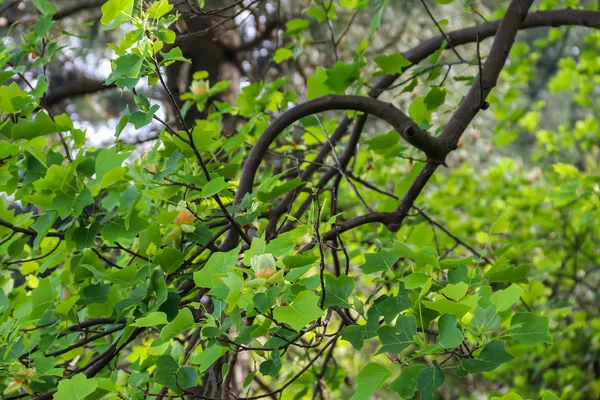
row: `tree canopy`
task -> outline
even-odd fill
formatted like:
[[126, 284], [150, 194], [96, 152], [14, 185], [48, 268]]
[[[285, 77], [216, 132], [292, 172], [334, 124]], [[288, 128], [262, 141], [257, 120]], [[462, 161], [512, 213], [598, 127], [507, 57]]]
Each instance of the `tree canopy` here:
[[586, 0], [494, 1], [464, 0], [149, 0], [0, 0], [0, 389], [3, 399], [381, 399], [591, 399], [600, 397], [600, 116], [600, 3]]

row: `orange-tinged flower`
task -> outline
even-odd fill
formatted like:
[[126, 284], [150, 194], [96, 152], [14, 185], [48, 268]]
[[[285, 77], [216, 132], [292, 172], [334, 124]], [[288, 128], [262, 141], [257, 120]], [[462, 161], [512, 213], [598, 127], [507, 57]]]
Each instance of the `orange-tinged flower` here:
[[274, 275], [277, 271], [276, 262], [272, 254], [268, 253], [266, 254], [256, 255], [251, 257], [251, 265], [254, 271], [257, 278], [263, 278], [267, 279]]
[[268, 278], [274, 275], [276, 271], [276, 269], [271, 267], [266, 267], [268, 268], [261, 269], [257, 271], [256, 272], [256, 277], [259, 278]]
[[195, 218], [193, 214], [187, 210], [181, 210], [177, 217], [175, 218], [174, 223], [178, 225], [189, 224], [193, 224]]

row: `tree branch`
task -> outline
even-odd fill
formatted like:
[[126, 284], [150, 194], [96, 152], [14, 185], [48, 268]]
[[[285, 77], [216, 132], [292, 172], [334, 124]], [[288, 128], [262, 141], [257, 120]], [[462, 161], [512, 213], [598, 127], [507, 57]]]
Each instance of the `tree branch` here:
[[[495, 85], [513, 44], [518, 30], [522, 23], [533, 0], [513, 0], [510, 5], [504, 18], [501, 23], [489, 55], [483, 68], [483, 76], [481, 80], [477, 79], [467, 95], [442, 132], [439, 137], [443, 142], [447, 154], [456, 148], [456, 144], [464, 131], [481, 107], [481, 103]], [[413, 183], [397, 208], [393, 213], [372, 213], [351, 219], [337, 227], [340, 233], [361, 225], [372, 222], [379, 222], [385, 224], [387, 228], [394, 232], [398, 230], [412, 205], [437, 168], [439, 164], [429, 160], [426, 164]], [[333, 239], [338, 233], [333, 229], [323, 235], [324, 240]], [[479, 87], [479, 81], [483, 82], [484, 88]], [[595, 23], [600, 24], [600, 20]], [[476, 30], [476, 40], [478, 34]]]
[[[7, 221], [0, 219], [0, 226], [2, 226], [12, 230], [14, 232], [26, 234], [31, 236], [35, 236], [38, 234], [35, 230], [28, 228], [21, 228], [16, 226], [12, 224]], [[64, 232], [49, 232], [44, 236], [49, 237], [56, 237], [64, 240]]]
[[51, 87], [48, 93], [45, 97], [46, 105], [50, 106], [69, 98], [83, 96], [114, 88], [117, 86], [113, 84], [106, 85], [104, 81], [91, 79], [82, 79], [84, 80], [79, 80], [68, 85], [63, 85], [62, 87], [58, 88]]

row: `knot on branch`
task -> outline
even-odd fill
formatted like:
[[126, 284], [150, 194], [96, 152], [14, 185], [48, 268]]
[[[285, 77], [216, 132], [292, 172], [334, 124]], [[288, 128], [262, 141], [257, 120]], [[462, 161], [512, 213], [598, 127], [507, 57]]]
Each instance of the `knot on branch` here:
[[409, 125], [404, 128], [404, 134], [408, 136], [409, 137], [411, 137], [417, 134], [417, 130], [413, 125]]

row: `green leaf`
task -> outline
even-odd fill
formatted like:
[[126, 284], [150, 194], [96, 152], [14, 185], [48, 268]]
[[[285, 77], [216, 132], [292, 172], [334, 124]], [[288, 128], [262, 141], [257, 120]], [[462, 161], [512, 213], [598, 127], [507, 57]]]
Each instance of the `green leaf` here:
[[449, 284], [443, 289], [443, 293], [448, 297], [453, 300], [458, 301], [464, 297], [467, 292], [469, 288], [468, 284], [464, 282], [460, 282], [456, 284]]
[[73, 215], [77, 217], [82, 213], [84, 208], [94, 202], [91, 192], [87, 188], [82, 191], [79, 194], [76, 198], [73, 204]]
[[299, 254], [295, 255], [289, 256], [283, 256], [283, 263], [287, 269], [292, 269], [299, 268], [314, 264], [318, 259], [319, 261], [319, 256], [306, 256]]
[[400, 354], [402, 350], [410, 344], [414, 342], [413, 336], [417, 334], [416, 319], [414, 316], [404, 316], [402, 315], [397, 318], [395, 326], [383, 326], [377, 329], [377, 334], [381, 342], [382, 346], [378, 351], [377, 354], [386, 353]]
[[32, 4], [45, 16], [52, 15], [56, 13], [57, 11], [57, 7], [53, 4], [51, 3], [47, 0], [32, 0]]
[[68, 379], [61, 380], [58, 384], [58, 390], [53, 396], [53, 400], [81, 400], [96, 390], [98, 384], [96, 379], [88, 379], [84, 374], [80, 373]]
[[210, 197], [215, 195], [226, 189], [228, 185], [223, 177], [219, 177], [212, 179], [206, 183], [202, 190], [202, 197]]
[[181, 389], [187, 389], [197, 384], [198, 373], [194, 368], [188, 367], [182, 367], [169, 355], [162, 355], [156, 359], [156, 372], [154, 376], [154, 381], [159, 384], [163, 385], [177, 392]]
[[295, 179], [289, 180], [266, 193], [264, 192], [258, 192], [257, 196], [259, 200], [265, 203], [268, 203], [281, 196], [288, 193], [294, 189], [304, 184], [304, 183], [300, 177], [296, 177]]
[[296, 18], [286, 22], [286, 31], [283, 36], [292, 36], [297, 35], [301, 33], [308, 28], [309, 25], [309, 21], [304, 19]]
[[518, 312], [513, 317], [511, 321], [511, 330], [510, 336], [519, 342], [530, 345], [540, 342], [552, 343], [552, 339], [549, 333], [548, 326], [549, 322], [547, 316], [539, 316], [531, 312]]
[[284, 61], [289, 59], [293, 57], [293, 52], [290, 50], [286, 48], [278, 48], [273, 57], [273, 61], [278, 64]]
[[512, 266], [507, 263], [497, 263], [486, 273], [485, 277], [491, 282], [529, 283], [527, 278], [526, 278], [531, 267], [531, 264], [522, 264], [517, 267]]
[[480, 306], [476, 307], [474, 317], [471, 321], [471, 324], [479, 334], [484, 334], [499, 327], [501, 320], [499, 316], [497, 315], [495, 305], [491, 305], [485, 308]]
[[325, 287], [326, 291], [324, 304], [323, 307], [326, 308], [333, 306], [349, 307], [348, 299], [354, 290], [355, 282], [352, 277], [345, 275], [341, 275], [337, 278], [331, 275], [325, 275]]
[[370, 27], [370, 36], [373, 37], [376, 30], [380, 28], [383, 15], [384, 11], [388, 4], [388, 0], [384, 0], [382, 1], [378, 1], [377, 4], [379, 5], [377, 9], [376, 10], [375, 14], [371, 20]]
[[228, 252], [223, 252], [213, 253], [205, 265], [201, 270], [194, 273], [194, 281], [197, 287], [214, 288], [213, 275], [220, 274], [227, 274], [230, 268], [235, 266], [238, 260], [239, 253], [241, 249], [241, 245]]
[[202, 352], [193, 356], [190, 363], [199, 365], [198, 370], [199, 375], [205, 371], [228, 351], [228, 347], [223, 347], [213, 343], [205, 348]]
[[548, 390], [546, 390], [543, 395], [542, 400], [561, 400], [560, 398], [550, 391]]
[[317, 67], [314, 75], [308, 78], [307, 83], [308, 92], [307, 95], [307, 99], [310, 100], [332, 93], [331, 89], [325, 84], [327, 77], [327, 73], [324, 67]]
[[384, 300], [380, 301], [377, 305], [377, 309], [384, 317], [386, 323], [391, 324], [395, 318], [399, 315], [399, 313], [411, 307], [413, 303], [409, 297], [411, 291], [406, 288], [404, 282], [398, 282], [398, 292], [396, 296], [391, 296]]
[[193, 327], [194, 325], [194, 320], [193, 315], [189, 308], [183, 308], [173, 320], [168, 324], [163, 327], [160, 333], [160, 337], [164, 342], [168, 341], [175, 336]]
[[128, 230], [125, 226], [125, 219], [114, 219], [102, 227], [101, 234], [105, 240], [112, 242], [123, 240], [135, 239], [139, 233], [148, 228], [149, 224], [148, 220], [141, 217], [135, 214], [133, 214], [130, 219], [130, 227]]
[[126, 285], [131, 283], [136, 275], [137, 271], [136, 266], [132, 265], [126, 267], [121, 269], [115, 270], [109, 272], [105, 271], [102, 271], [95, 267], [87, 264], [82, 264], [81, 267], [86, 269], [93, 273], [99, 279], [123, 285]]
[[433, 87], [426, 96], [424, 100], [426, 106], [428, 110], [437, 110], [440, 106], [444, 104], [446, 96], [446, 91], [437, 87]]
[[420, 288], [424, 287], [430, 279], [429, 275], [422, 273], [412, 273], [400, 280], [404, 283], [407, 289], [411, 289]]
[[[456, 284], [460, 282], [462, 282], [466, 280], [468, 276], [468, 270], [466, 266], [464, 265], [459, 265], [456, 269], [448, 271], [448, 282], [451, 284]], [[440, 262], [440, 266], [442, 269], [446, 269], [442, 262]]]
[[280, 257], [285, 254], [289, 254], [295, 246], [295, 241], [303, 236], [307, 233], [305, 226], [301, 226], [292, 231], [283, 233], [279, 235], [274, 239], [269, 242], [265, 247], [265, 253], [271, 253], [275, 257]]
[[51, 208], [57, 211], [58, 215], [61, 219], [64, 219], [71, 215], [72, 210], [72, 206], [74, 202], [75, 198], [73, 196], [65, 194], [60, 194], [53, 198]]
[[425, 97], [419, 97], [414, 100], [410, 103], [408, 110], [409, 117], [415, 121], [419, 125], [425, 122], [428, 122], [431, 116], [431, 111], [428, 106], [425, 102]]
[[490, 234], [494, 234], [501, 233], [505, 231], [509, 228], [509, 223], [510, 217], [506, 214], [504, 214], [497, 219], [490, 230]]
[[121, 86], [126, 86], [130, 83], [128, 80], [139, 78], [144, 59], [135, 53], [130, 53], [119, 57], [114, 60], [114, 65], [112, 73], [107, 78], [106, 83], [111, 84], [116, 82], [122, 80]]
[[278, 351], [271, 351], [271, 359], [266, 360], [261, 364], [259, 369], [260, 373], [266, 376], [276, 377], [281, 369], [282, 365]]
[[444, 382], [445, 378], [442, 371], [439, 366], [438, 361], [433, 361], [434, 367], [424, 369], [418, 374], [417, 379], [417, 387], [421, 392], [421, 400], [431, 400], [436, 389], [440, 387]]
[[437, 311], [443, 314], [446, 313], [455, 315], [459, 318], [461, 318], [468, 312], [473, 308], [469, 305], [460, 303], [456, 303], [444, 298], [443, 299], [439, 299], [434, 302], [432, 301], [422, 301], [422, 304], [429, 309]]
[[[186, 62], [187, 63], [191, 63], [191, 61], [183, 56], [182, 50], [178, 47], [174, 47], [168, 53], [160, 52], [163, 58], [164, 65], [167, 66], [171, 64], [176, 61]], [[194, 136], [194, 143], [197, 147], [200, 151], [203, 147], [203, 142], [197, 143]], [[197, 145], [200, 144], [200, 146]]]
[[393, 381], [387, 388], [388, 389], [396, 393], [401, 397], [405, 399], [409, 399], [413, 397], [415, 392], [417, 391], [417, 378], [421, 371], [427, 368], [425, 364], [413, 364], [402, 369], [400, 376]]
[[364, 325], [350, 325], [352, 326], [347, 326], [342, 330], [341, 339], [350, 342], [355, 350], [360, 350], [362, 347], [365, 339], [367, 339], [366, 328]]
[[154, 2], [151, 7], [147, 11], [148, 15], [152, 18], [157, 19], [163, 16], [173, 9], [173, 5], [169, 4], [169, 0], [160, 0]]
[[[416, 163], [411, 169], [411, 171], [397, 183], [394, 192], [399, 197], [404, 197], [410, 187], [425, 165], [422, 163]], [[411, 248], [404, 243], [395, 241], [394, 244], [394, 251], [402, 256], [408, 257], [412, 259], [416, 255], [416, 251]], [[406, 253], [406, 255], [402, 254]]]
[[[420, 249], [415, 250], [403, 243], [398, 241], [394, 241], [394, 253], [398, 254], [401, 257], [405, 257], [414, 260], [418, 267], [424, 267], [429, 265], [436, 269], [440, 267], [438, 262], [439, 256], [434, 248], [428, 247], [424, 247]], [[411, 177], [413, 174], [413, 169], [410, 172]], [[416, 169], [420, 171], [420, 167]]]
[[324, 83], [336, 94], [343, 94], [350, 85], [360, 78], [360, 69], [361, 65], [357, 62], [350, 63], [346, 63], [339, 61], [331, 68], [326, 70], [327, 78]]
[[[129, 115], [129, 122], [134, 125], [135, 129], [140, 129], [145, 126], [151, 123], [156, 112], [159, 110], [160, 106], [156, 104], [152, 105], [148, 111], [138, 111], [134, 112]], [[117, 130], [118, 134], [114, 136], [119, 137], [120, 132]]]
[[163, 179], [171, 174], [177, 170], [179, 161], [184, 157], [182, 154], [175, 150], [169, 157], [166, 164], [166, 168], [165, 168], [154, 176], [154, 179], [159, 180]]
[[390, 372], [384, 367], [377, 363], [369, 363], [360, 371], [355, 380], [356, 382], [357, 388], [354, 394], [349, 400], [368, 400], [390, 375]]
[[41, 242], [46, 236], [55, 220], [56, 220], [58, 216], [56, 212], [52, 211], [43, 214], [31, 227], [37, 232], [33, 245], [34, 249], [39, 249]]
[[396, 131], [392, 130], [386, 134], [376, 136], [371, 139], [363, 141], [363, 143], [367, 144], [370, 150], [374, 151], [379, 153], [388, 149], [389, 148], [394, 146], [399, 143], [401, 137]]
[[324, 2], [323, 5], [319, 5], [314, 7], [310, 7], [307, 12], [307, 15], [312, 17], [316, 19], [318, 23], [322, 23], [328, 19], [333, 20], [337, 20], [336, 8], [336, 4], [331, 0], [327, 1], [329, 2]]
[[276, 297], [279, 289], [277, 286], [273, 286], [265, 293], [258, 293], [253, 296], [253, 301], [258, 311], [262, 313], [266, 313], [274, 305], [276, 301]]
[[392, 267], [400, 258], [400, 256], [391, 252], [383, 250], [378, 253], [369, 253], [365, 254], [365, 262], [360, 268], [366, 273], [372, 273], [387, 270], [393, 273]]
[[130, 186], [123, 192], [122, 192], [119, 198], [119, 202], [118, 215], [124, 217], [125, 217], [124, 222], [125, 228], [129, 230], [131, 226], [131, 218], [135, 209], [135, 207], [142, 197], [142, 195], [139, 191], [135, 186]]
[[350, 8], [359, 9], [366, 8], [368, 4], [368, 0], [340, 0], [340, 5]]
[[457, 317], [452, 314], [445, 314], [440, 317], [438, 323], [439, 328], [438, 343], [442, 345], [443, 347], [448, 349], [452, 349], [459, 346], [463, 341], [463, 337], [461, 333], [460, 329], [457, 328]]
[[284, 306], [276, 307], [273, 312], [273, 316], [278, 322], [285, 323], [292, 327], [294, 330], [299, 331], [309, 323], [319, 318], [323, 315], [323, 310], [318, 306], [319, 298], [316, 294], [311, 291], [301, 291], [296, 297], [292, 304], [288, 306]]
[[76, 245], [76, 249], [81, 251], [82, 250], [93, 247], [95, 243], [95, 239], [97, 235], [101, 230], [103, 226], [99, 223], [95, 222], [91, 226], [87, 227], [79, 227], [74, 230], [72, 236], [74, 239]]
[[13, 140], [24, 139], [30, 140], [36, 137], [42, 136], [63, 131], [61, 127], [54, 123], [50, 117], [45, 112], [41, 111], [36, 114], [33, 120], [23, 119], [19, 119], [17, 124], [13, 127], [12, 134]]
[[107, 173], [116, 168], [121, 166], [124, 161], [129, 157], [130, 153], [118, 153], [118, 151], [114, 146], [113, 148], [101, 150], [97, 157], [96, 156], [95, 167], [96, 179], [102, 181], [102, 179]]
[[226, 311], [230, 312], [234, 310], [242, 294], [244, 286], [244, 279], [239, 271], [230, 271], [226, 277], [221, 278], [222, 282], [229, 288], [229, 292], [225, 300], [228, 306]]
[[82, 292], [82, 296], [78, 303], [83, 306], [91, 304], [102, 304], [106, 303], [111, 285], [109, 284], [92, 284], [83, 288]]
[[13, 82], [9, 85], [4, 85], [0, 86], [0, 111], [4, 111], [7, 113], [13, 113], [21, 111], [30, 101], [27, 92], [21, 90], [16, 82]]
[[412, 65], [410, 61], [406, 59], [400, 54], [393, 54], [389, 55], [381, 55], [374, 57], [374, 61], [385, 73], [390, 74], [401, 74], [405, 67]]
[[185, 254], [176, 249], [169, 247], [164, 247], [161, 251], [157, 253], [153, 260], [154, 264], [161, 266], [163, 270], [166, 274], [170, 274], [176, 271], [180, 267], [183, 262]]
[[491, 302], [496, 308], [498, 312], [502, 312], [507, 310], [518, 301], [520, 297], [524, 290], [520, 288], [515, 284], [513, 284], [506, 289], [502, 290], [498, 290], [494, 292], [491, 296]]
[[113, 28], [118, 26], [128, 21], [132, 13], [134, 0], [108, 0], [101, 8], [102, 14], [101, 23], [104, 25], [108, 25], [110, 24], [109, 28]]
[[54, 300], [54, 292], [50, 282], [50, 278], [45, 278], [40, 280], [37, 288], [32, 291], [31, 297], [31, 301], [32, 307], [30, 317], [33, 320], [40, 318], [48, 309]]
[[152, 312], [143, 317], [135, 320], [132, 326], [143, 327], [156, 327], [156, 326], [168, 324], [167, 315], [163, 312]]
[[486, 345], [476, 357], [472, 359], [462, 359], [461, 362], [462, 367], [469, 373], [479, 373], [492, 371], [505, 362], [511, 361], [514, 357], [505, 350], [505, 342], [501, 340], [496, 340]]

